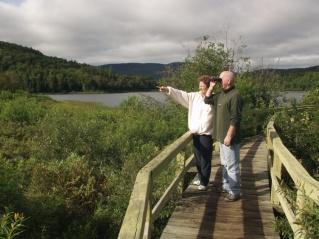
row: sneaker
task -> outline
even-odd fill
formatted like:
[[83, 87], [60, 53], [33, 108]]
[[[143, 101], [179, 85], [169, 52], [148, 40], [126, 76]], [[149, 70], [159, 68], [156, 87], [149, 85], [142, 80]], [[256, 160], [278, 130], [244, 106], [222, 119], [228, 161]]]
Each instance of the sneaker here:
[[225, 198], [225, 201], [229, 202], [233, 202], [239, 199], [240, 197], [240, 195], [237, 195], [229, 193]]
[[221, 186], [220, 187], [216, 187], [212, 190], [219, 193], [228, 193], [228, 190], [224, 188]]
[[200, 180], [195, 180], [191, 183], [194, 185], [195, 185], [199, 186], [200, 184]]
[[198, 188], [199, 191], [206, 191], [207, 190], [207, 186], [201, 185], [199, 185]]

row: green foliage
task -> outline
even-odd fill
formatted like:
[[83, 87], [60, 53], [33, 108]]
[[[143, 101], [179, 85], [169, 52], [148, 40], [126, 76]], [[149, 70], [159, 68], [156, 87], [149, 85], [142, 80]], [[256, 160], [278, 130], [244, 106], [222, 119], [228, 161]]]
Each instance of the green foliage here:
[[275, 75], [268, 73], [264, 73], [263, 71], [259, 71], [259, 73], [253, 72], [248, 72], [236, 75], [236, 79], [235, 84], [237, 89], [240, 91], [243, 98], [244, 104], [245, 109], [249, 109], [258, 108], [258, 109], [271, 108], [278, 106], [278, 99], [279, 93], [275, 93], [278, 89], [278, 85], [270, 83], [270, 79], [274, 79]]
[[0, 157], [11, 159], [14, 158], [27, 158], [30, 156], [31, 148], [31, 138], [33, 134], [33, 126], [27, 125], [25, 123], [13, 122], [7, 122], [0, 120], [0, 125], [3, 127], [0, 127]]
[[302, 103], [306, 105], [310, 105], [315, 104], [313, 105], [319, 104], [319, 88], [313, 88], [304, 95], [303, 94]]
[[155, 89], [156, 81], [149, 76], [127, 75], [117, 75], [112, 68], [103, 68], [75, 62], [55, 57], [51, 57], [45, 56], [40, 52], [33, 49], [0, 41], [0, 90], [8, 90], [12, 91], [23, 90], [32, 93], [56, 93], [79, 92], [101, 91], [105, 92], [132, 91], [149, 91]]
[[[139, 143], [137, 137], [146, 141], [152, 140], [154, 143], [162, 148], [168, 144], [163, 144], [163, 142], [168, 142], [175, 135], [182, 135], [187, 129], [187, 109], [169, 100], [165, 102], [159, 102], [149, 96], [142, 95], [141, 98], [135, 97], [130, 97], [127, 101], [123, 101], [120, 106], [124, 113], [119, 120], [121, 122], [118, 131], [122, 131], [122, 133], [127, 135], [131, 142], [124, 142], [138, 146]], [[132, 116], [127, 112], [140, 112], [140, 114], [135, 114]], [[128, 128], [125, 122], [129, 122], [130, 127]], [[128, 145], [128, 149], [134, 145]], [[147, 122], [147, 124], [142, 124], [142, 122]], [[179, 124], [179, 128], [175, 126]]]
[[316, 177], [319, 171], [319, 138], [318, 140], [319, 126], [318, 122], [319, 116], [319, 109], [311, 109], [301, 112], [294, 108], [292, 109], [288, 109], [282, 112], [275, 113], [275, 119], [274, 117], [276, 129], [285, 145], [289, 150], [299, 161], [303, 166], [309, 173], [311, 175]]
[[300, 213], [300, 217], [296, 222], [296, 224], [302, 225], [305, 229], [303, 232], [305, 234], [305, 238], [310, 238], [312, 239], [319, 238], [319, 228], [318, 224], [319, 220], [319, 205], [318, 207], [319, 202], [317, 201], [314, 208], [310, 208], [308, 203], [305, 209], [303, 209]]
[[174, 67], [184, 64], [180, 62], [176, 62], [176, 63], [163, 64], [157, 63], [129, 63], [109, 64], [101, 65], [102, 68], [110, 68], [114, 69], [115, 72], [121, 75], [134, 75], [147, 76], [157, 80], [163, 77], [163, 72], [165, 69], [165, 67], [169, 67], [176, 68]]
[[18, 176], [16, 175], [16, 171], [13, 165], [7, 160], [3, 158], [0, 158], [0, 207], [4, 207], [4, 206], [12, 204], [17, 206], [18, 209], [20, 207], [20, 203], [23, 202], [23, 191], [19, 184]]
[[[100, 91], [105, 92], [136, 91], [147, 91], [154, 90], [156, 85], [156, 80], [161, 76], [165, 78], [165, 74], [175, 79], [167, 81], [175, 87], [187, 90], [194, 89], [194, 84], [190, 81], [184, 82], [185, 80], [194, 79], [203, 74], [217, 75], [223, 70], [228, 69], [243, 73], [246, 68], [250, 67], [249, 57], [243, 53], [247, 46], [241, 42], [241, 38], [238, 40], [228, 40], [226, 31], [223, 36], [225, 38], [223, 42], [211, 42], [209, 36], [205, 36], [200, 39], [196, 48], [194, 57], [190, 54], [191, 50], [187, 49], [189, 55], [184, 62], [167, 64], [168, 65], [150, 63], [146, 64], [131, 63], [127, 64], [105, 65], [98, 67], [66, 60], [61, 58], [44, 56], [41, 52], [34, 49], [0, 41], [0, 90], [8, 90], [12, 91], [23, 90], [33, 93], [53, 93], [86, 92]], [[308, 90], [315, 86], [318, 86], [319, 78], [318, 66], [302, 69], [290, 69], [284, 70], [280, 69], [263, 71], [268, 73], [272, 71], [273, 79], [264, 78], [264, 80], [271, 84], [276, 84], [281, 87], [280, 91], [294, 91], [299, 90], [303, 91]], [[163, 68], [168, 68], [172, 70], [174, 77], [170, 74]], [[182, 68], [190, 69], [187, 73]], [[254, 72], [260, 74], [259, 70]], [[175, 69], [180, 66], [180, 70]]]
[[[27, 161], [20, 161], [17, 170], [18, 174], [24, 176], [21, 182], [24, 186], [26, 201], [24, 210], [27, 215], [30, 215], [28, 226], [33, 229], [35, 234], [43, 236], [44, 235], [40, 226], [46, 227], [46, 234], [51, 236], [48, 238], [57, 238], [61, 233], [65, 233], [69, 227], [74, 227], [74, 223], [78, 225], [78, 231], [86, 224], [92, 225], [89, 230], [96, 230], [93, 224], [89, 222], [93, 220], [91, 215], [101, 197], [106, 196], [106, 192], [107, 182], [106, 175], [101, 174], [100, 167], [104, 167], [97, 165], [91, 165], [82, 157], [73, 154], [65, 160], [50, 160], [52, 161], [31, 159]], [[87, 234], [87, 232], [82, 231], [81, 233]], [[73, 238], [70, 234], [68, 238]]]
[[[276, 83], [276, 76], [273, 72], [264, 70], [258, 70], [250, 71], [250, 59], [244, 52], [246, 45], [236, 42], [230, 43], [225, 40], [225, 42], [211, 42], [209, 36], [205, 36], [200, 39], [194, 56], [190, 55], [185, 59], [185, 64], [180, 66], [177, 70], [173, 71], [169, 69], [167, 73], [168, 77], [160, 80], [159, 85], [167, 85], [187, 91], [196, 91], [198, 88], [197, 78], [202, 75], [219, 76], [220, 73], [225, 70], [236, 70], [236, 79], [235, 84], [237, 89], [240, 91], [244, 101], [244, 109], [263, 108], [268, 108], [278, 105], [277, 99], [278, 95], [275, 91], [279, 89]], [[219, 90], [217, 86], [216, 93]]]
[[296, 91], [307, 91], [319, 86], [319, 66], [315, 66], [313, 67], [297, 69], [277, 70], [275, 70], [277, 76], [277, 83], [281, 85], [283, 90]]
[[[5, 206], [11, 204], [29, 217], [24, 233], [26, 238], [116, 238], [126, 210], [137, 172], [158, 154], [162, 149], [182, 135], [187, 129], [187, 111], [172, 102], [161, 103], [148, 96], [137, 98], [133, 97], [123, 102], [119, 108], [108, 108], [100, 105], [58, 102], [41, 96], [32, 98], [31, 102], [37, 107], [43, 108], [43, 112], [35, 121], [21, 122], [12, 117], [1, 121], [0, 136], [0, 185], [0, 202]], [[9, 108], [11, 104], [19, 107], [26, 102], [16, 99], [25, 98], [29, 100], [28, 95], [23, 92], [18, 93], [2, 92], [0, 100]], [[153, 196], [157, 198], [159, 194], [158, 190], [162, 190], [162, 184], [167, 184], [172, 174], [170, 170], [167, 175], [160, 176]]]
[[44, 114], [44, 111], [43, 106], [40, 105], [35, 99], [28, 96], [22, 96], [14, 99], [14, 101], [6, 102], [8, 101], [3, 101], [1, 108], [1, 116], [0, 120], [6, 121], [9, 122], [17, 122], [29, 124], [33, 124], [37, 122]]
[[17, 157], [27, 158], [30, 154], [30, 140], [33, 134], [33, 128], [40, 119], [44, 116], [45, 112], [45, 106], [41, 103], [34, 97], [25, 92], [12, 93], [8, 91], [0, 91], [0, 123], [3, 127], [0, 127], [0, 157], [10, 158]]
[[[294, 155], [311, 176], [318, 180], [319, 180], [319, 142], [318, 136], [319, 132], [318, 122], [319, 116], [319, 110], [315, 108], [302, 111], [297, 110], [297, 103], [292, 101], [292, 107], [281, 112], [277, 112], [274, 118], [276, 130], [279, 134], [281, 139], [290, 152]], [[283, 179], [288, 187], [285, 192], [287, 200], [293, 205], [292, 208], [299, 216], [296, 223], [302, 226], [305, 230], [306, 238], [318, 238], [319, 234], [318, 225], [319, 213], [317, 201], [313, 208], [305, 208], [300, 211], [296, 203], [296, 195], [297, 189], [294, 188], [292, 180], [285, 172], [283, 175]], [[286, 218], [282, 217], [276, 221], [275, 229], [288, 238], [294, 238]], [[313, 89], [304, 96], [300, 104], [317, 104], [318, 100], [318, 89]], [[303, 194], [307, 201], [311, 201], [305, 193]], [[305, 205], [313, 205], [313, 204], [309, 202]]]
[[292, 239], [294, 238], [294, 234], [291, 228], [289, 223], [284, 214], [283, 214], [276, 216], [275, 221], [276, 222], [272, 222], [272, 225], [275, 231], [285, 239]]
[[103, 117], [101, 112], [87, 112], [85, 111], [76, 113], [64, 108], [52, 107], [38, 125], [37, 132], [33, 139], [33, 151], [34, 155], [45, 160], [49, 160], [68, 157], [71, 153], [75, 153], [81, 156], [85, 156], [89, 160], [103, 160], [103, 157], [107, 155], [109, 150], [108, 145], [113, 146], [111, 142], [112, 137], [105, 137], [107, 135], [107, 128], [112, 126], [112, 121], [104, 120], [99, 120], [96, 115], [99, 117]]
[[5, 207], [5, 208], [4, 212], [0, 214], [0, 239], [10, 239], [19, 237], [19, 235], [23, 234], [24, 230], [24, 224], [27, 219], [25, 218], [23, 214], [17, 213], [13, 213], [9, 207]]
[[[227, 70], [235, 68], [237, 66], [240, 70], [244, 70], [238, 65], [249, 65], [249, 57], [244, 56], [243, 49], [247, 46], [243, 45], [237, 46], [232, 46], [228, 47], [227, 42], [224, 43], [220, 42], [211, 42], [209, 36], [203, 36], [199, 41], [197, 46], [195, 50], [195, 54], [191, 55], [189, 49], [188, 56], [185, 60], [185, 64], [180, 66], [177, 70], [167, 72], [168, 77], [165, 79], [161, 79], [160, 84], [164, 85], [168, 85], [188, 91], [193, 91], [198, 88], [198, 83], [196, 80], [199, 76], [204, 75], [218, 76], [223, 70]], [[236, 58], [238, 53], [243, 54], [238, 58]]]
[[[319, 210], [318, 201], [314, 202], [306, 195], [304, 190], [302, 187], [296, 188], [295, 187], [289, 188], [282, 181], [281, 189], [280, 189], [291, 206], [291, 208], [296, 216], [295, 224], [300, 226], [303, 230], [297, 230], [296, 234], [303, 234], [305, 238], [309, 238], [313, 239], [318, 238], [319, 234], [318, 219], [319, 221]], [[293, 231], [284, 213], [276, 212], [276, 219], [272, 226], [283, 238], [292, 239], [296, 236]], [[297, 201], [297, 197], [296, 195], [298, 190], [300, 190], [302, 196], [305, 201], [304, 208], [302, 209], [298, 207]]]

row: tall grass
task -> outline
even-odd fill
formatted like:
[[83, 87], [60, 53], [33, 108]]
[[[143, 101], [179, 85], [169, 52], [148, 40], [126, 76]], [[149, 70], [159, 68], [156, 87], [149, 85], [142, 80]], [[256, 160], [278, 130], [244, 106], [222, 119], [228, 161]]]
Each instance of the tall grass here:
[[[122, 103], [119, 108], [108, 108], [100, 105], [79, 103], [57, 102], [45, 97], [34, 97], [23, 92], [13, 93], [2, 91], [0, 95], [0, 122], [2, 126], [0, 130], [0, 191], [0, 207], [12, 205], [12, 212], [23, 213], [29, 220], [23, 221], [24, 231], [20, 233], [20, 238], [78, 238], [106, 238], [111, 239], [117, 237], [128, 203], [137, 172], [164, 148], [187, 130], [187, 111], [172, 103], [160, 103], [149, 97], [138, 99], [133, 97]], [[159, 178], [158, 191], [169, 179], [169, 173]]]

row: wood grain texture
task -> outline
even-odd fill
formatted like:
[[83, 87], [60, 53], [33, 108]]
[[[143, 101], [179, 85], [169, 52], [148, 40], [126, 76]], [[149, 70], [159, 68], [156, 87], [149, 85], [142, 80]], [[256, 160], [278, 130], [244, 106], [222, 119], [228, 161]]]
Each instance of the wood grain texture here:
[[266, 143], [262, 137], [254, 137], [244, 141], [242, 145], [240, 154], [241, 162], [241, 199], [235, 202], [226, 202], [224, 199], [225, 193], [216, 192], [215, 187], [221, 186], [221, 177], [222, 167], [220, 164], [219, 154], [214, 153], [214, 157], [212, 163], [212, 171], [208, 190], [203, 192], [198, 190], [196, 186], [190, 185], [183, 194], [183, 197], [175, 210], [162, 234], [161, 239], [178, 239], [211, 238], [222, 239], [251, 238], [255, 239], [268, 238], [275, 238], [279, 239], [280, 237], [272, 228], [271, 223], [275, 220], [272, 206], [270, 203], [270, 195], [269, 180], [267, 164], [267, 152]]

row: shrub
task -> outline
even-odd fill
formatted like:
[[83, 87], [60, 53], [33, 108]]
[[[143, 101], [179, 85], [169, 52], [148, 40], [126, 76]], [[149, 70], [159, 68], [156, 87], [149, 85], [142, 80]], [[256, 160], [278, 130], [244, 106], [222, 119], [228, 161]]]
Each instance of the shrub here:
[[46, 160], [62, 159], [68, 157], [72, 152], [84, 157], [90, 161], [102, 161], [109, 159], [110, 151], [114, 150], [114, 145], [112, 142], [112, 134], [108, 130], [113, 127], [108, 120], [101, 120], [97, 118], [96, 113], [88, 112], [71, 112], [66, 109], [52, 108], [38, 125], [37, 133], [33, 139], [34, 142], [33, 153], [36, 157]]
[[[276, 130], [279, 134], [281, 139], [290, 152], [294, 155], [301, 164], [308, 172], [313, 177], [319, 181], [319, 137], [318, 139], [319, 129], [318, 123], [319, 115], [319, 109], [308, 109], [301, 112], [297, 110], [297, 103], [292, 101], [292, 108], [286, 108], [284, 111], [276, 113], [274, 118]], [[301, 225], [305, 230], [306, 238], [318, 238], [319, 234], [318, 227], [319, 212], [318, 208], [318, 204], [309, 203], [306, 205], [314, 205], [314, 208], [308, 208], [299, 212], [296, 203], [296, 193], [297, 189], [294, 188], [291, 178], [284, 171], [283, 178], [285, 184], [289, 186], [288, 195], [287, 199], [293, 206], [293, 210], [299, 213], [298, 217], [297, 224]], [[293, 238], [293, 234], [286, 218], [281, 216], [276, 221], [275, 229], [288, 238]], [[300, 104], [317, 104], [318, 100], [318, 90], [314, 89], [306, 94]]]
[[96, 207], [97, 203], [101, 197], [107, 197], [105, 192], [107, 185], [106, 175], [102, 175], [97, 164], [95, 167], [90, 166], [87, 160], [74, 154], [65, 160], [60, 160], [50, 161], [33, 159], [28, 162], [21, 162], [19, 165], [19, 173], [24, 175], [24, 183], [26, 202], [24, 210], [26, 214], [30, 216], [29, 225], [34, 231], [33, 233], [44, 236], [41, 228], [46, 228], [46, 232], [52, 239], [52, 235], [57, 238], [62, 232], [66, 232], [70, 226], [74, 229], [75, 225], [85, 228], [84, 225], [90, 224], [91, 216]]
[[0, 111], [0, 119], [9, 122], [17, 122], [29, 124], [34, 124], [43, 116], [45, 111], [42, 105], [37, 102], [35, 98], [29, 95], [25, 94], [18, 94], [2, 93], [1, 97], [2, 99]]
[[[1, 182], [7, 182], [6, 186], [1, 193], [0, 199], [8, 198], [2, 201], [11, 202], [29, 217], [26, 226], [25, 238], [116, 238], [123, 220], [137, 172], [158, 154], [162, 149], [182, 135], [187, 129], [187, 111], [174, 103], [162, 104], [143, 97], [140, 100], [130, 99], [119, 108], [109, 109], [109, 108], [67, 103], [47, 103], [44, 98], [36, 103], [43, 106], [44, 114], [31, 124], [17, 121], [2, 121], [7, 126], [0, 129], [0, 152], [9, 158], [0, 162], [5, 174], [0, 175]], [[155, 184], [154, 198], [158, 197], [163, 184], [167, 184], [171, 175], [159, 176], [159, 183]], [[7, 103], [16, 99], [6, 97]], [[169, 214], [166, 210], [162, 219]]]
[[11, 204], [17, 207], [23, 202], [23, 193], [22, 189], [19, 184], [19, 179], [17, 173], [16, 175], [17, 172], [12, 164], [8, 160], [1, 158], [0, 159], [0, 207], [6, 207]]

